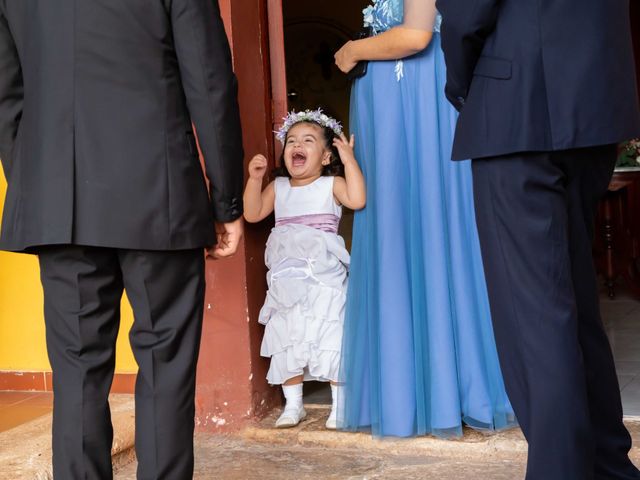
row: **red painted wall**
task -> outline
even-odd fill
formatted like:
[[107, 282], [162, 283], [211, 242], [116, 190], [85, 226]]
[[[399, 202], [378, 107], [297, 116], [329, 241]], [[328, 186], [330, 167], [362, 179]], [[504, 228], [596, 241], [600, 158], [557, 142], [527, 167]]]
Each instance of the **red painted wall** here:
[[[264, 259], [264, 247], [270, 227], [269, 222], [258, 225], [247, 225], [246, 235], [240, 250], [234, 258], [222, 261], [207, 261], [207, 290], [203, 334], [197, 380], [196, 416], [198, 428], [210, 431], [226, 431], [240, 428], [263, 414], [279, 402], [279, 392], [267, 385], [265, 378], [268, 362], [258, 355], [263, 329], [257, 322], [258, 312], [264, 300], [266, 285]], [[220, 0], [220, 7], [232, 48], [235, 69], [239, 82], [239, 96], [245, 151], [245, 165], [256, 152], [267, 153], [272, 149], [271, 121], [270, 76], [268, 56], [266, 6], [264, 0]]]

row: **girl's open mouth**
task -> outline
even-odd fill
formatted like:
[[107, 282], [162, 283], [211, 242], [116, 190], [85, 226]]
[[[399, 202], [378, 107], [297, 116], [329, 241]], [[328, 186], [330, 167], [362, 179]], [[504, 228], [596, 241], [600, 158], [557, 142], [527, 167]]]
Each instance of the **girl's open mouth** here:
[[301, 152], [295, 152], [292, 156], [292, 166], [295, 167], [299, 167], [304, 166], [304, 165], [306, 161], [306, 155], [305, 155]]

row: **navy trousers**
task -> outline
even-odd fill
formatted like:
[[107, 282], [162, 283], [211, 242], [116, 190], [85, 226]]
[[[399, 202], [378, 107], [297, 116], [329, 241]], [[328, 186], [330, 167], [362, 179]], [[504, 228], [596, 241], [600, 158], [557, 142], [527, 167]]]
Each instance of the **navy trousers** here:
[[596, 278], [592, 257], [594, 211], [611, 178], [616, 156], [616, 146], [608, 146], [553, 152], [524, 153], [472, 161], [477, 220], [497, 345], [507, 391], [529, 446], [527, 480], [592, 480], [639, 479], [640, 474], [627, 457], [632, 440], [622, 421], [622, 407], [612, 352], [600, 316]]

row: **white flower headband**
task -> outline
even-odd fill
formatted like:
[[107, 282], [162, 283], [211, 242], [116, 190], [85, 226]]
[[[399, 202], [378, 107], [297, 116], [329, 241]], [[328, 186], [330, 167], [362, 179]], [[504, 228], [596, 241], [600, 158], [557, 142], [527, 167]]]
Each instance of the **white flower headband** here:
[[283, 125], [276, 134], [277, 139], [284, 145], [288, 131], [296, 124], [302, 122], [312, 122], [324, 127], [329, 127], [336, 135], [340, 136], [343, 132], [341, 123], [335, 119], [324, 114], [320, 108], [316, 110], [307, 110], [299, 112], [292, 111], [287, 116], [283, 118], [284, 122]]

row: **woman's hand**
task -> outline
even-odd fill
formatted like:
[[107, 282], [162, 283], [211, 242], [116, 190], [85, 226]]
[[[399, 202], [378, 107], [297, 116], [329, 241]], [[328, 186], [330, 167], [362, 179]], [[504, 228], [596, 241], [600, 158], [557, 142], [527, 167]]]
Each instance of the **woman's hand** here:
[[[397, 26], [373, 36], [345, 43], [335, 55], [335, 63], [342, 72], [347, 73], [352, 70], [359, 61], [398, 60], [415, 54], [425, 49], [429, 44], [433, 35], [432, 31]], [[432, 13], [435, 19], [435, 7]]]
[[268, 162], [265, 156], [259, 154], [255, 155], [249, 163], [248, 169], [250, 178], [258, 180], [262, 180], [267, 170]]
[[333, 144], [338, 151], [341, 160], [344, 165], [346, 165], [352, 162], [357, 163], [355, 157], [354, 151], [355, 141], [355, 136], [351, 135], [350, 140], [342, 133], [339, 138], [335, 138]]
[[353, 69], [356, 65], [358, 61], [355, 57], [353, 53], [353, 47], [354, 41], [349, 41], [343, 45], [341, 49], [334, 55], [336, 65], [343, 73], [347, 73]]

